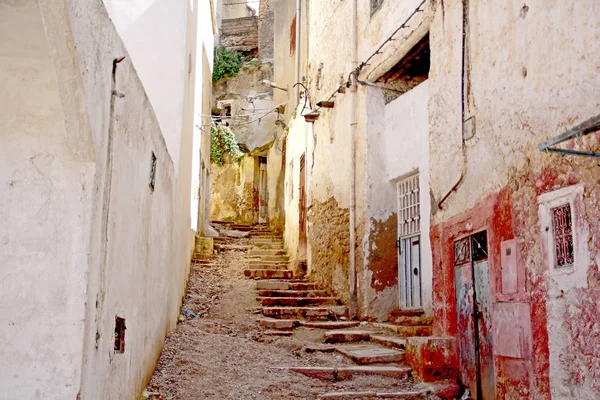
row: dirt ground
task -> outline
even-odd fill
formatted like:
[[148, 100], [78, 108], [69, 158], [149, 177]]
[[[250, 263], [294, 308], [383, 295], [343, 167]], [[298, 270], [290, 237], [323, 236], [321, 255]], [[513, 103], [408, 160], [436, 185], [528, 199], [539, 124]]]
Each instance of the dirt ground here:
[[411, 386], [409, 381], [383, 377], [361, 377], [339, 382], [323, 381], [283, 370], [287, 366], [337, 366], [353, 364], [336, 353], [308, 353], [303, 350], [304, 346], [320, 342], [324, 331], [316, 329], [297, 328], [291, 337], [277, 337], [261, 335], [262, 329], [257, 324], [259, 305], [256, 300], [255, 282], [244, 277], [242, 272], [246, 264], [245, 252], [231, 251], [217, 255], [212, 266], [192, 265], [188, 292], [182, 309], [199, 313], [198, 318], [187, 318], [179, 323], [176, 330], [168, 335], [154, 374], [147, 388], [146, 397], [157, 399], [314, 399], [320, 394], [332, 391], [364, 390], [375, 389], [387, 391], [394, 391]]

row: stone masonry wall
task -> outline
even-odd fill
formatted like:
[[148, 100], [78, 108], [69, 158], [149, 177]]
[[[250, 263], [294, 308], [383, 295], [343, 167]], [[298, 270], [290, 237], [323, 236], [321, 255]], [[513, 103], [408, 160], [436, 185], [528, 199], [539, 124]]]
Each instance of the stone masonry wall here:
[[311, 244], [311, 264], [308, 272], [310, 279], [326, 288], [336, 295], [346, 304], [350, 302], [348, 290], [349, 281], [349, 209], [340, 208], [333, 197], [324, 202], [313, 201], [311, 208], [308, 213], [308, 239]]
[[220, 45], [225, 47], [231, 49], [254, 55], [258, 46], [259, 41], [258, 34], [258, 17], [255, 16], [223, 20], [221, 24], [221, 28]]

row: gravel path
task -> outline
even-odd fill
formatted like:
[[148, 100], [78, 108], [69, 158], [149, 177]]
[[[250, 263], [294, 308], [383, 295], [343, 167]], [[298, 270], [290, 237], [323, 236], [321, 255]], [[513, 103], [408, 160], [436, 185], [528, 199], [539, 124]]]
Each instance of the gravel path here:
[[353, 364], [336, 353], [307, 353], [301, 348], [320, 341], [323, 331], [315, 329], [297, 328], [291, 337], [264, 336], [256, 323], [259, 306], [255, 299], [255, 282], [245, 278], [242, 272], [246, 265], [245, 252], [229, 251], [216, 256], [212, 265], [192, 265], [189, 285], [183, 309], [199, 313], [199, 318], [186, 318], [178, 324], [177, 329], [168, 335], [154, 374], [147, 388], [146, 397], [157, 399], [315, 399], [319, 394], [336, 390], [343, 391], [377, 389], [388, 391], [399, 390], [411, 386], [409, 381], [378, 377], [358, 377], [351, 380], [335, 382], [319, 380], [281, 370], [285, 366], [340, 366]]

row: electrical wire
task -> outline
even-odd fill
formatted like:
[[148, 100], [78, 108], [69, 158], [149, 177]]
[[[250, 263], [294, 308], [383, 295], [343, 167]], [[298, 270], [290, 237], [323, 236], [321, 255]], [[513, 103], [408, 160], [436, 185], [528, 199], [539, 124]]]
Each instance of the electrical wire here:
[[[417, 13], [425, 11], [420, 8], [426, 3], [427, 0], [422, 0], [420, 4], [416, 8], [400, 26], [378, 47], [376, 51], [371, 54], [366, 60], [358, 64], [358, 66], [354, 71], [350, 72], [348, 80], [342, 83], [326, 100], [328, 102], [336, 96], [344, 86], [348, 87], [351, 81], [351, 76], [354, 75], [359, 83], [363, 83], [357, 79], [363, 68], [368, 65], [369, 61], [371, 61], [376, 55], [381, 54], [381, 50], [390, 42], [395, 40], [394, 36], [403, 29], [408, 27], [408, 23]], [[313, 112], [318, 112], [322, 106], [318, 106]], [[394, 89], [389, 89], [378, 86], [376, 86], [382, 89], [392, 90]]]

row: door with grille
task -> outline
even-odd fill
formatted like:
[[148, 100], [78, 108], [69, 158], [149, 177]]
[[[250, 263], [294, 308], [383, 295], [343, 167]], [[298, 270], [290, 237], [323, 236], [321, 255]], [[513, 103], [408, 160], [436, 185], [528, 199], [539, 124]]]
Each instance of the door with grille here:
[[416, 173], [397, 183], [398, 205], [398, 238], [397, 243], [398, 251], [399, 285], [400, 299], [399, 304], [402, 309], [418, 309], [422, 307], [421, 256], [420, 233], [420, 200], [419, 175]]

